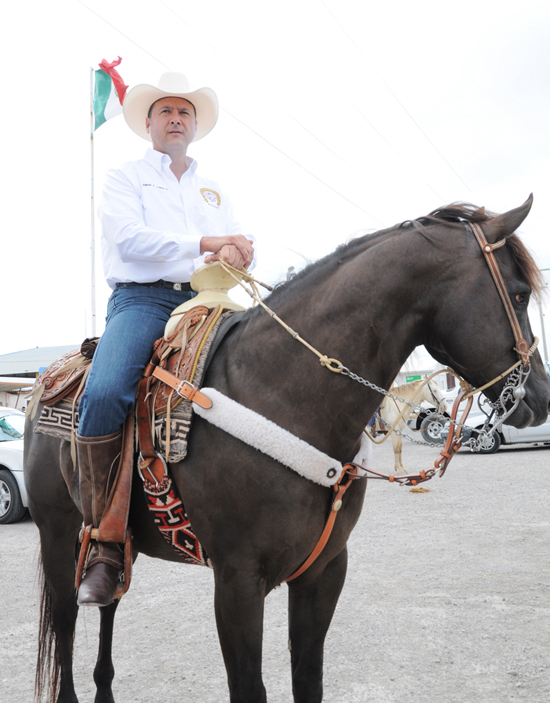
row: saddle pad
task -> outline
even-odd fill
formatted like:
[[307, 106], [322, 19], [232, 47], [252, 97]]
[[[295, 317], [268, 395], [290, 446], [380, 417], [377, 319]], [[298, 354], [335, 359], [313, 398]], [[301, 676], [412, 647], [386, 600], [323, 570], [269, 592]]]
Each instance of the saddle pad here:
[[44, 406], [36, 425], [34, 432], [40, 434], [45, 434], [62, 440], [71, 441], [71, 435], [73, 429], [76, 432], [78, 425], [78, 404], [76, 404], [73, 412], [73, 401], [62, 400], [54, 405]]

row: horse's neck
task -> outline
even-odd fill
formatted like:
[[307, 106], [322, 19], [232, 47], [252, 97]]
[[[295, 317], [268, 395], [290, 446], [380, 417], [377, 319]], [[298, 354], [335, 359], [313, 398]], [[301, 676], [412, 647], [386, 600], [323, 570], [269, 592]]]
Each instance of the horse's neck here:
[[[410, 287], [395, 261], [383, 268], [379, 260], [363, 256], [361, 261], [351, 260], [333, 269], [325, 279], [315, 272], [267, 301], [281, 318], [320, 353], [337, 360], [351, 371], [377, 385], [387, 389], [419, 341], [419, 331], [424, 313], [416, 297], [410, 295]], [[380, 394], [360, 383], [322, 367], [314, 353], [304, 347], [262, 310], [256, 310], [224, 347], [229, 357], [220, 361], [221, 375], [215, 374], [219, 387], [290, 430], [294, 428], [304, 440], [323, 445], [327, 452], [334, 437], [357, 438], [381, 401]], [[406, 253], [410, 261], [413, 252]]]

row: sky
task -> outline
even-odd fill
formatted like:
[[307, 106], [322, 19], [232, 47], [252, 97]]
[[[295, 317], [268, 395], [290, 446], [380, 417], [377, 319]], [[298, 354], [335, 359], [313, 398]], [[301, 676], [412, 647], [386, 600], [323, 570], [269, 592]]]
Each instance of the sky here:
[[[38, 346], [78, 344], [91, 333], [91, 212], [98, 206], [105, 171], [126, 161], [141, 158], [149, 144], [133, 134], [119, 115], [94, 132], [94, 206], [91, 199], [90, 72], [103, 59], [123, 58], [118, 72], [130, 87], [140, 83], [156, 84], [164, 71], [184, 72], [194, 88], [209, 86], [217, 92], [222, 110], [214, 132], [188, 149], [203, 173], [220, 182], [230, 195], [244, 231], [256, 236], [258, 253], [257, 278], [270, 283], [284, 279], [290, 266], [296, 270], [328, 253], [359, 231], [376, 231], [455, 201], [469, 201], [499, 213], [517, 207], [533, 192], [534, 207], [519, 232], [542, 268], [550, 268], [550, 243], [547, 220], [550, 185], [550, 4], [545, 0], [463, 0], [460, 4], [428, 0], [386, 0], [385, 4], [354, 0], [211, 0], [201, 3], [184, 0], [33, 0], [2, 5], [3, 131], [3, 180], [0, 293], [2, 300], [0, 355]], [[100, 227], [96, 221], [96, 332], [101, 334], [109, 291], [103, 279], [99, 249]], [[534, 333], [541, 334], [539, 308], [531, 308]], [[233, 296], [246, 305], [245, 293]]]

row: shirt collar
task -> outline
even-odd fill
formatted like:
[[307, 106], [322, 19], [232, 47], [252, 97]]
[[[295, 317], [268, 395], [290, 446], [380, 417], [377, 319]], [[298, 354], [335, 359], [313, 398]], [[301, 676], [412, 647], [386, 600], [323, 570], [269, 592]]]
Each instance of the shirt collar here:
[[[144, 159], [154, 167], [158, 171], [162, 173], [163, 167], [166, 168], [170, 167], [171, 160], [169, 155], [158, 151], [149, 147], [145, 154]], [[193, 175], [197, 169], [198, 163], [193, 157], [185, 156], [189, 165], [186, 174]]]

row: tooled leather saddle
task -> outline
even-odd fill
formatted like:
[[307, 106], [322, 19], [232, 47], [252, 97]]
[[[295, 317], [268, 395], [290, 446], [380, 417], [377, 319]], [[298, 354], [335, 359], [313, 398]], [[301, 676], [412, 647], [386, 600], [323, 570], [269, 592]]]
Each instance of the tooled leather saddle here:
[[[211, 310], [204, 306], [195, 306], [182, 315], [177, 327], [168, 339], [161, 338], [155, 342], [153, 356], [144, 373], [147, 391], [140, 400], [138, 393], [138, 401], [147, 402], [147, 406], [157, 416], [166, 413], [169, 407], [174, 409], [184, 398], [196, 401], [205, 397], [192, 385], [199, 358], [206, 340], [222, 311], [220, 306]], [[80, 349], [66, 353], [50, 365], [37, 379], [33, 391], [39, 394], [39, 404], [48, 406], [54, 405], [63, 400], [78, 401], [84, 390], [85, 382], [95, 350], [99, 341], [98, 337], [85, 340]]]

